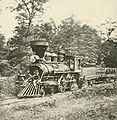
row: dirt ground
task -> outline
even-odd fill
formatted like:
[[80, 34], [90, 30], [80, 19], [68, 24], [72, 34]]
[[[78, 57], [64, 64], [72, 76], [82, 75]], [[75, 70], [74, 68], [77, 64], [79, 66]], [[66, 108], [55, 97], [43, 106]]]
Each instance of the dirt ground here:
[[0, 120], [117, 120], [117, 96], [115, 95], [113, 95], [109, 97], [102, 96], [88, 97], [76, 98], [72, 92], [66, 92], [64, 93], [59, 93], [55, 94], [52, 96], [48, 96], [41, 98], [37, 98], [17, 99], [11, 99], [5, 100], [0, 102]]

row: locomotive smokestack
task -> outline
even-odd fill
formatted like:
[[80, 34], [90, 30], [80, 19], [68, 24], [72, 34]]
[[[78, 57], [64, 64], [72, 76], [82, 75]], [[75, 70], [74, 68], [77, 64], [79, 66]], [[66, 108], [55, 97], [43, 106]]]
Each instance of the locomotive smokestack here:
[[41, 58], [45, 57], [44, 56], [44, 54], [48, 47], [48, 42], [44, 40], [46, 39], [42, 40], [44, 39], [42, 39], [40, 40], [30, 41], [32, 50], [34, 51], [32, 52], [36, 52], [37, 55]]

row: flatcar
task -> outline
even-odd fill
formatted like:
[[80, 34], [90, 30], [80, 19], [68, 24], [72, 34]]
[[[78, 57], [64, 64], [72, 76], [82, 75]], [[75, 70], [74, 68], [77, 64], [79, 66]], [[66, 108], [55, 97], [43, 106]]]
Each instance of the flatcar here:
[[96, 84], [111, 82], [115, 82], [117, 79], [117, 68], [105, 68], [100, 66], [96, 66], [96, 64], [92, 64], [94, 65], [90, 65], [86, 67], [82, 67], [81, 70], [81, 72], [80, 79], [84, 79], [85, 83], [85, 84], [93, 86], [91, 85]]

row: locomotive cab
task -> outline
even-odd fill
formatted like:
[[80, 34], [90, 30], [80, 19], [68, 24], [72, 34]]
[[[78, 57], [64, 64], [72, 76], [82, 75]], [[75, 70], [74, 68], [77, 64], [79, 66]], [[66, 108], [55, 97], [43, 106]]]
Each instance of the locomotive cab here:
[[71, 71], [79, 72], [79, 71], [81, 68], [81, 58], [80, 57], [76, 57], [67, 55], [65, 56], [65, 60], [69, 67]]

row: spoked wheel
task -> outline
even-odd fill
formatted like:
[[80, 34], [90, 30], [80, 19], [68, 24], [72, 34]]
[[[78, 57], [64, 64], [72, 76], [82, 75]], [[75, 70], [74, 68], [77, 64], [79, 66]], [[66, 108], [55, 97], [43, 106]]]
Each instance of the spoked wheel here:
[[70, 90], [73, 91], [76, 89], [77, 85], [74, 83], [70, 83]]
[[62, 80], [60, 85], [59, 86], [59, 91], [61, 92], [65, 92], [67, 85], [67, 83], [63, 80]]
[[106, 78], [106, 82], [109, 83], [110, 83], [111, 79], [110, 78]]
[[50, 94], [53, 95], [55, 92], [54, 86], [51, 86], [50, 90]]
[[45, 87], [43, 85], [40, 90], [42, 97], [44, 97], [46, 92], [45, 91]]
[[59, 86], [59, 91], [61, 92], [65, 92], [65, 87], [62, 85]]

